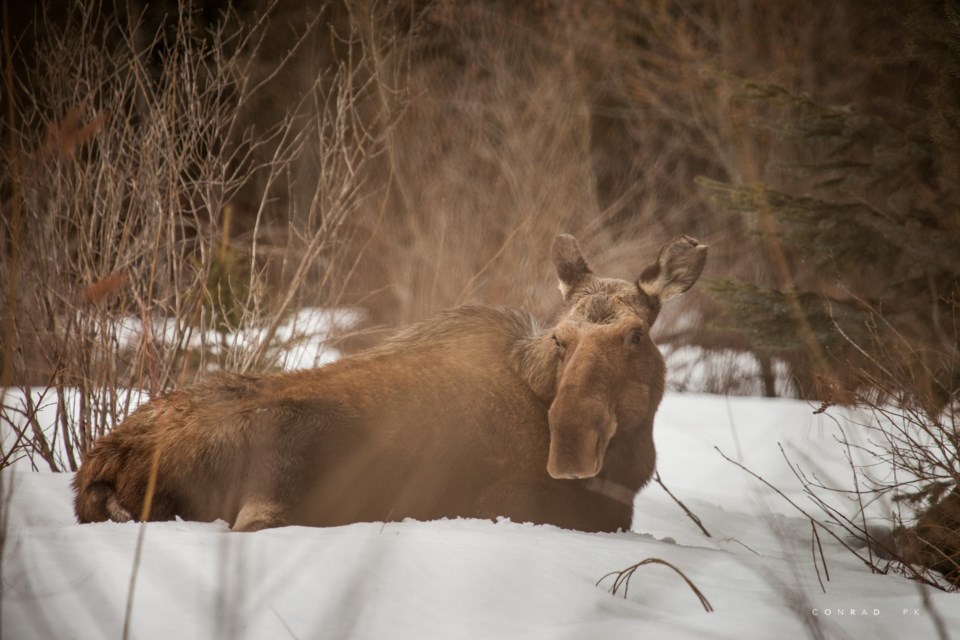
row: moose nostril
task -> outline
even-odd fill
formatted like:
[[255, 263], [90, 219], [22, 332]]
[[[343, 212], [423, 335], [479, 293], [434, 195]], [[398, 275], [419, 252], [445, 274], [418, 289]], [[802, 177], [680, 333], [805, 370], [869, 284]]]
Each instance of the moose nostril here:
[[576, 480], [581, 479], [584, 477], [582, 474], [573, 472], [559, 472], [551, 470], [548, 465], [548, 472], [550, 476], [554, 479], [561, 480]]

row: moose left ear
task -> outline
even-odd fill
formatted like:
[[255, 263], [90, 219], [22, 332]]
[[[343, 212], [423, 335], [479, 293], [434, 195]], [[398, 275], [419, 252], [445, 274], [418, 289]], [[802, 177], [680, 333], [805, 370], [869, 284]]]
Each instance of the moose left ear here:
[[665, 244], [660, 251], [657, 261], [646, 268], [638, 279], [637, 285], [647, 296], [656, 296], [662, 302], [685, 292], [695, 283], [700, 276], [706, 262], [708, 246], [691, 237], [683, 235]]
[[567, 234], [560, 234], [555, 237], [552, 250], [552, 256], [560, 281], [559, 286], [564, 300], [569, 300], [574, 291], [588, 282], [592, 276], [592, 272], [583, 257], [576, 239], [572, 236]]

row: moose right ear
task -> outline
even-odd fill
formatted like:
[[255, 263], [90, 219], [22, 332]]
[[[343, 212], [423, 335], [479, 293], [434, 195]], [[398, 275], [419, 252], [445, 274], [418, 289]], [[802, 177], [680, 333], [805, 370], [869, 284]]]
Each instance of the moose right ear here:
[[662, 302], [685, 292], [698, 280], [706, 262], [708, 246], [691, 237], [683, 235], [669, 242], [663, 246], [656, 262], [647, 267], [638, 279], [637, 285], [648, 296], [656, 297]]
[[581, 286], [591, 277], [592, 273], [581, 253], [578, 243], [573, 236], [566, 234], [560, 234], [555, 237], [552, 250], [552, 255], [559, 279], [559, 287], [565, 301], [569, 300], [574, 291]]

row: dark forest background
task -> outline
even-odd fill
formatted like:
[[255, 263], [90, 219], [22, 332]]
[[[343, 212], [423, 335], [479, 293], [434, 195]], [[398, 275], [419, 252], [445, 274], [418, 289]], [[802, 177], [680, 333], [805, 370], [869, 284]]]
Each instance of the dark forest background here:
[[[15, 3], [7, 7], [2, 188], [5, 295], [4, 381], [41, 385], [70, 359], [78, 328], [65, 318], [93, 299], [113, 320], [125, 313], [168, 319], [220, 328], [292, 313], [300, 306], [357, 306], [367, 311], [366, 330], [341, 337], [348, 351], [376, 342], [379, 333], [452, 305], [478, 301], [521, 306], [547, 317], [557, 305], [547, 247], [557, 231], [578, 235], [600, 272], [629, 276], [669, 237], [686, 232], [712, 245], [706, 285], [669, 308], [658, 329], [662, 347], [751, 352], [759, 365], [755, 381], [721, 368], [706, 381], [709, 391], [792, 395], [842, 401], [884, 373], [907, 378], [934, 412], [955, 397], [958, 131], [958, 15], [955, 3], [636, 1], [266, 3], [268, 2]], [[163, 387], [199, 368], [185, 348], [145, 387]], [[272, 367], [263, 349], [242, 361], [243, 368]], [[776, 366], [785, 367], [792, 384], [777, 386]], [[167, 185], [144, 184], [143, 174], [167, 180]], [[144, 240], [155, 233], [165, 235], [164, 246]]]

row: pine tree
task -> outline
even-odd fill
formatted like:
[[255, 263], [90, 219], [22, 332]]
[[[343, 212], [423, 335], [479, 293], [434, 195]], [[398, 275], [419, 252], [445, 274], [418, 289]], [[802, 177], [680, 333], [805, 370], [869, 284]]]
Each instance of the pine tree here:
[[762, 103], [771, 117], [764, 123], [792, 154], [783, 168], [784, 184], [731, 184], [705, 179], [698, 180], [718, 207], [744, 216], [780, 260], [779, 288], [732, 280], [713, 282], [710, 290], [726, 309], [728, 321], [759, 347], [786, 358], [824, 403], [853, 402], [893, 421], [879, 428], [881, 444], [872, 451], [912, 480], [881, 481], [870, 489], [917, 505], [917, 521], [910, 526], [898, 526], [893, 537], [903, 563], [934, 569], [960, 588], [960, 519], [956, 516], [960, 488], [960, 244], [960, 9], [955, 2], [918, 9], [905, 23], [922, 93], [897, 100], [885, 99], [855, 106], [828, 106], [773, 85], [745, 84], [744, 98]]
[[[960, 94], [950, 82], [940, 82], [930, 94], [929, 108], [888, 101], [866, 106], [872, 110], [824, 105], [772, 85], [746, 84], [745, 98], [772, 104], [781, 118], [767, 123], [800, 158], [783, 168], [795, 193], [762, 185], [735, 185], [700, 178], [717, 206], [747, 216], [756, 232], [784, 250], [786, 269], [779, 288], [762, 288], [747, 282], [723, 281], [711, 284], [712, 292], [727, 308], [730, 320], [758, 346], [791, 358], [803, 380], [817, 374], [854, 387], [864, 373], [885, 367], [902, 371], [907, 368], [912, 379], [927, 378], [917, 389], [921, 401], [937, 411], [953, 400], [959, 387], [957, 296], [960, 279], [960, 195], [957, 190], [960, 167]], [[952, 33], [953, 50], [942, 40], [936, 65], [927, 59], [927, 67], [953, 79], [960, 55], [960, 30]], [[943, 52], [950, 52], [953, 67], [942, 63]]]

